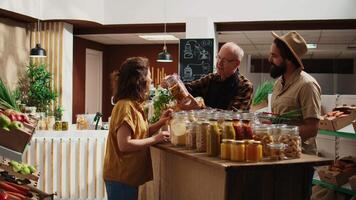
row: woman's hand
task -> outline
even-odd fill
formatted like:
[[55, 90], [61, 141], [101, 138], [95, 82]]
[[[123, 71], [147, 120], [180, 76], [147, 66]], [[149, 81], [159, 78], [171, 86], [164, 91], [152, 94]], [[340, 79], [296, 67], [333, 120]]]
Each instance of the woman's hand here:
[[165, 123], [171, 119], [172, 117], [173, 110], [172, 109], [168, 109], [166, 110], [162, 113], [162, 114], [160, 118], [160, 122], [161, 121]]
[[154, 139], [157, 143], [162, 142], [168, 142], [170, 137], [170, 133], [167, 131], [161, 131], [161, 132], [153, 136]]

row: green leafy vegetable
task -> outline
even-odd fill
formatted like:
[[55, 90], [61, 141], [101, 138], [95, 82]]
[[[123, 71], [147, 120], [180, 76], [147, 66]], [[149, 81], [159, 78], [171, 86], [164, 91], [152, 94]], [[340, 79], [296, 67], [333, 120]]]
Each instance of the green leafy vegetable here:
[[14, 93], [13, 94], [7, 86], [6, 88], [6, 86], [2, 80], [1, 78], [0, 81], [0, 108], [5, 110], [8, 109], [12, 109], [18, 111], [19, 111], [19, 108], [16, 102], [15, 98]]
[[172, 101], [173, 101], [173, 97], [167, 89], [159, 88], [158, 88], [153, 99], [154, 114], [153, 115], [149, 121], [150, 123], [154, 123], [158, 121], [162, 113], [162, 111], [166, 109], [168, 104]]
[[273, 90], [274, 82], [272, 81], [267, 81], [263, 83], [257, 88], [257, 89], [255, 94], [253, 98], [252, 105], [257, 105], [263, 102], [268, 100], [268, 95], [270, 92], [271, 94]]

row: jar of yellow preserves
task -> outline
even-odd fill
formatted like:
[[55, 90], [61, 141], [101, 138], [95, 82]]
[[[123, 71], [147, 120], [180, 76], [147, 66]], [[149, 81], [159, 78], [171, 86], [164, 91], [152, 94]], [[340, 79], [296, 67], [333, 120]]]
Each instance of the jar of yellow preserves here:
[[232, 161], [243, 162], [245, 161], [245, 142], [241, 140], [233, 140], [231, 144], [231, 146], [230, 151], [231, 149], [230, 156]]
[[221, 153], [220, 155], [221, 159], [226, 160], [230, 160], [231, 148], [232, 141], [233, 141], [235, 140], [226, 139], [222, 139], [221, 147], [220, 150], [221, 148]]
[[247, 145], [246, 146], [246, 161], [249, 162], [258, 162], [262, 161], [262, 145], [260, 141], [256, 141], [252, 140], [253, 141], [248, 141]]
[[211, 156], [215, 157], [219, 155], [220, 144], [219, 137], [219, 128], [216, 120], [214, 119], [210, 119], [209, 122], [209, 126], [207, 136], [207, 153], [210, 157]]
[[235, 131], [233, 125], [232, 119], [230, 118], [226, 119], [225, 119], [223, 127], [222, 138], [223, 139], [235, 139]]

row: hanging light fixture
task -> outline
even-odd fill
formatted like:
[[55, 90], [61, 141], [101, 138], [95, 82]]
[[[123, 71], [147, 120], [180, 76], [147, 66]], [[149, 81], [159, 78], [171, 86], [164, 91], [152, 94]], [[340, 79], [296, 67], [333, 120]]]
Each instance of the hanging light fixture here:
[[[157, 62], [173, 62], [171, 55], [167, 50], [166, 41], [167, 40], [164, 40], [164, 44], [163, 49], [158, 55], [157, 60]], [[164, 34], [166, 34], [166, 23], [164, 23]]]
[[[40, 44], [41, 39], [39, 36], [39, 42], [37, 43], [36, 44], [35, 48], [32, 48], [30, 52], [30, 57], [34, 57], [41, 58], [46, 57], [46, 50], [42, 48]], [[38, 32], [42, 31], [40, 29], [40, 21], [38, 17], [37, 24], [37, 30]], [[41, 10], [40, 4], [39, 3], [39, 13]]]

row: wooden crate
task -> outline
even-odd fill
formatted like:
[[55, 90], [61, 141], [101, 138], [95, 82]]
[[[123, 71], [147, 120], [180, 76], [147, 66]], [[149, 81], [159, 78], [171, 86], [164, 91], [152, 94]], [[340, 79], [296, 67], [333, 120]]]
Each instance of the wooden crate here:
[[31, 124], [23, 123], [24, 127], [22, 130], [13, 130], [7, 131], [3, 129], [0, 129], [0, 145], [9, 149], [13, 150], [17, 152], [23, 153], [26, 147], [26, 146], [30, 141], [37, 125], [38, 121], [34, 118], [30, 118], [30, 120]]

